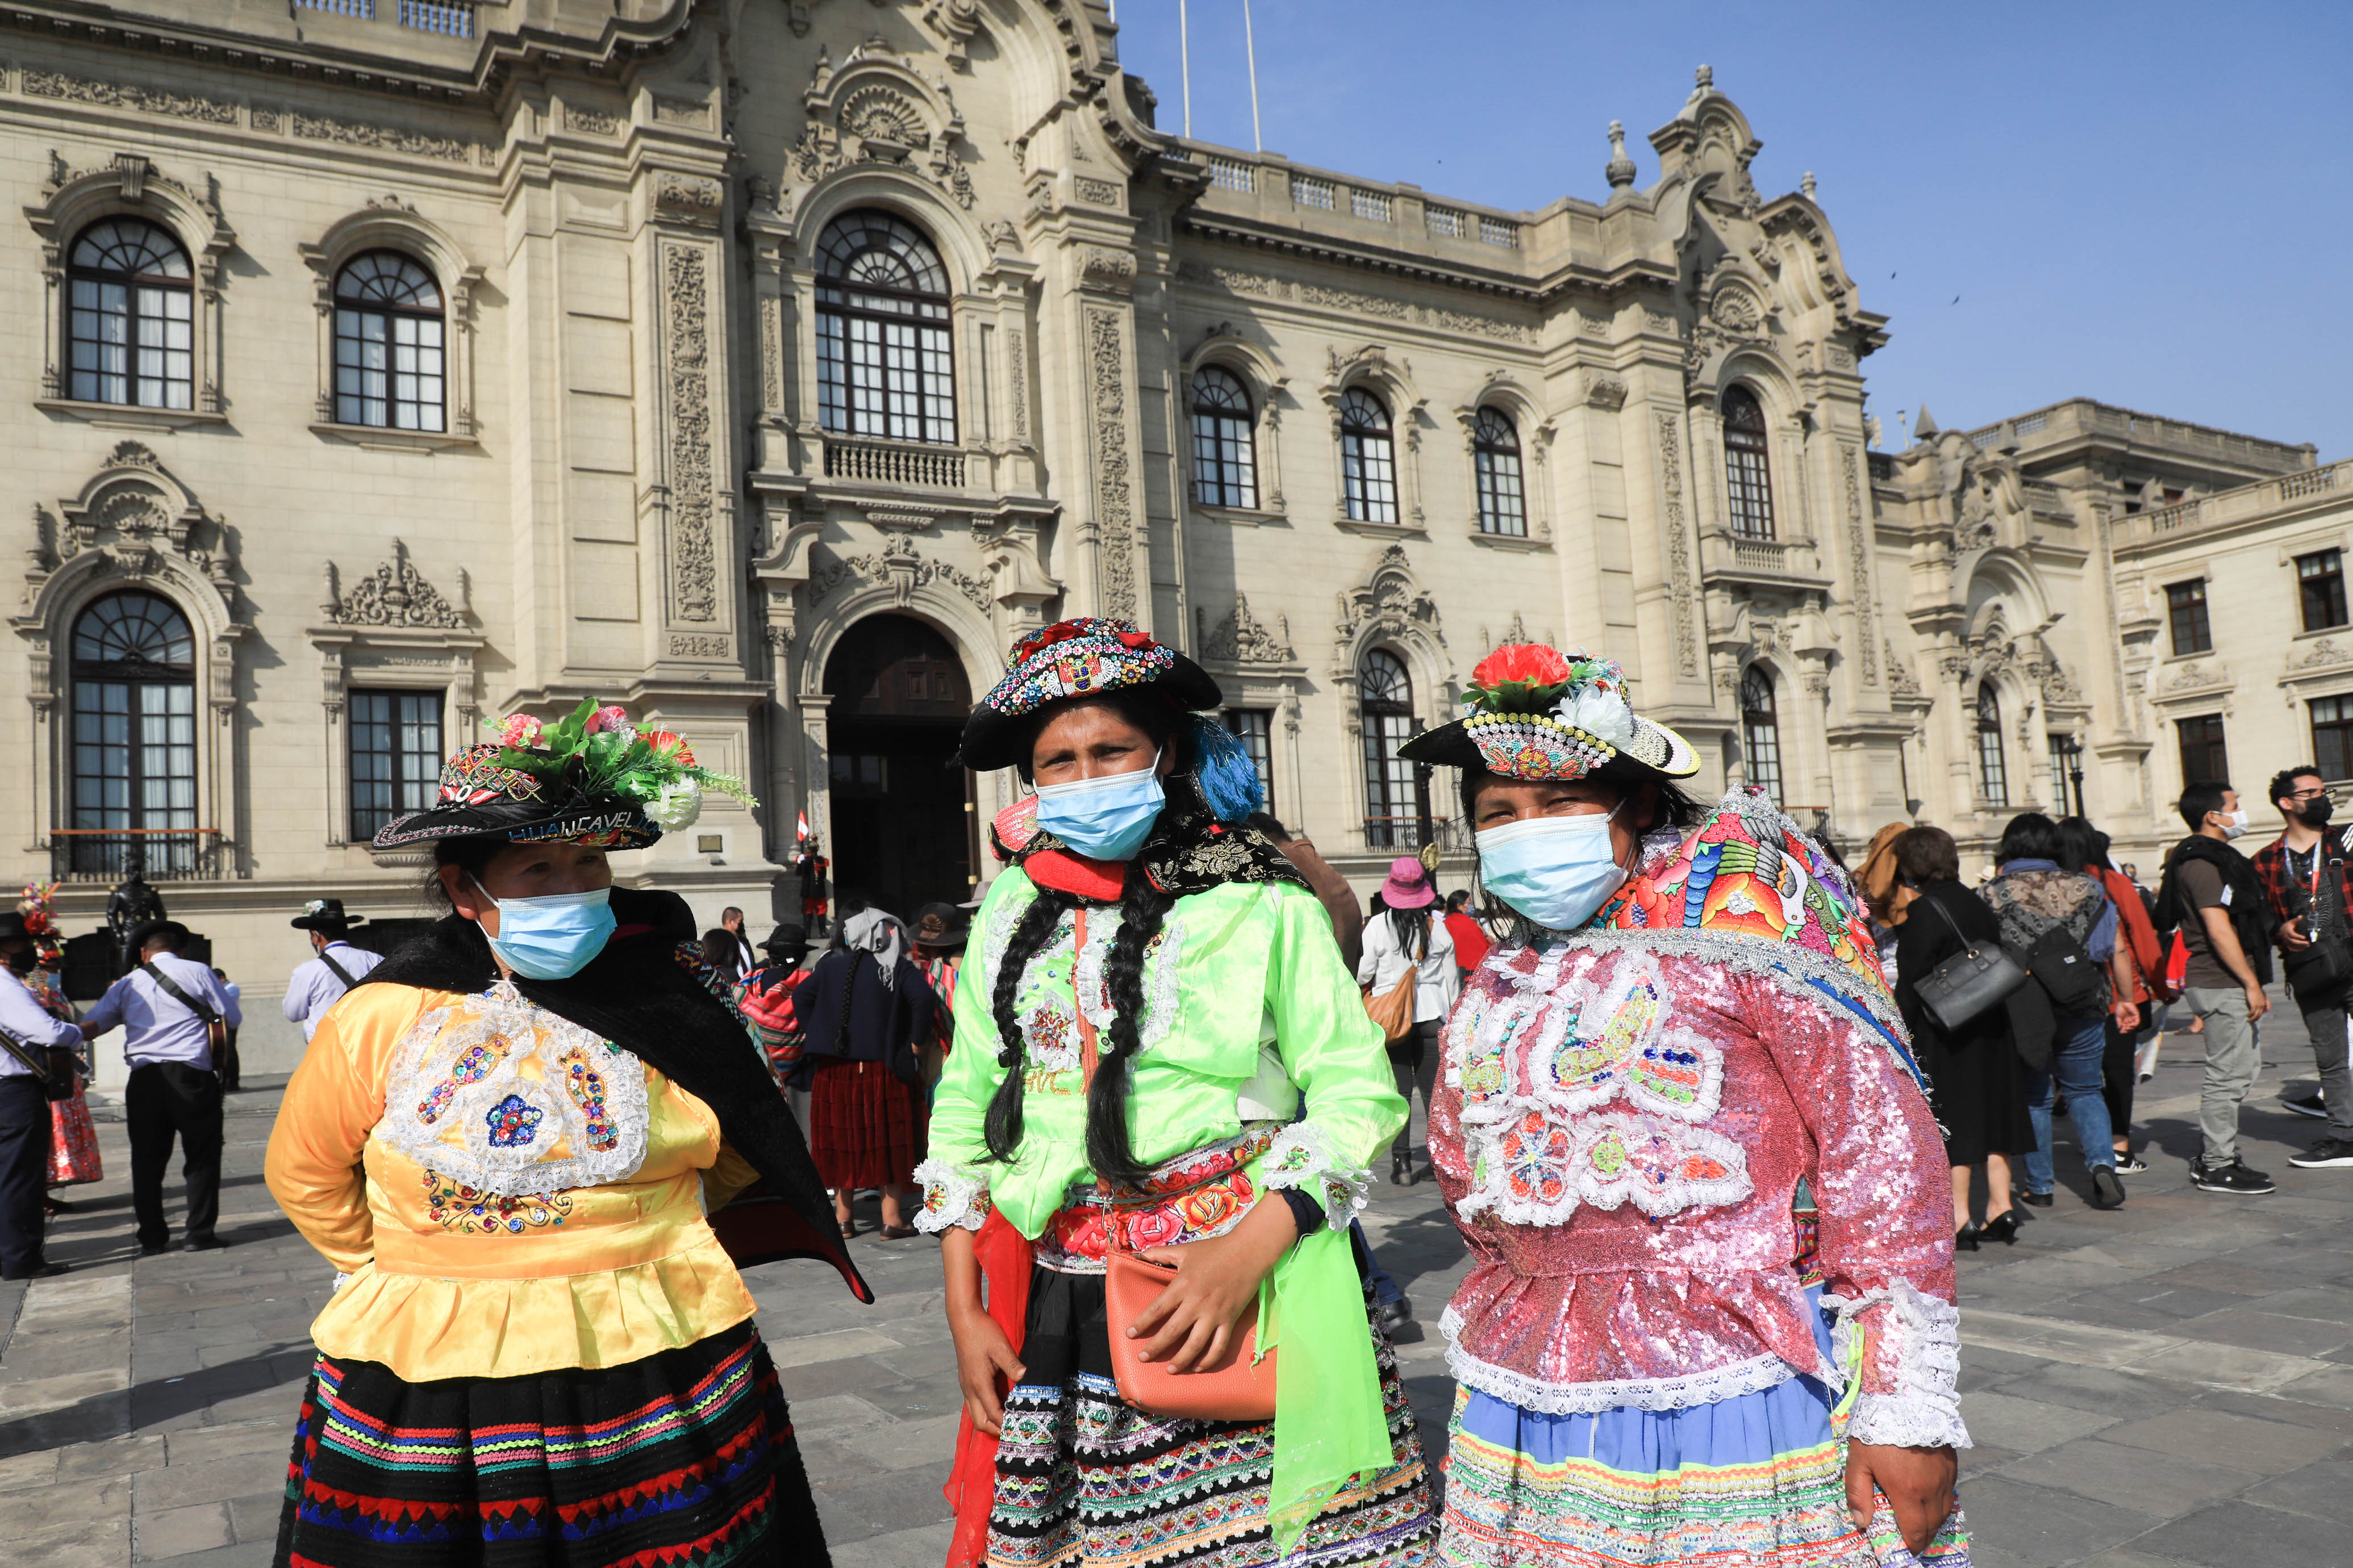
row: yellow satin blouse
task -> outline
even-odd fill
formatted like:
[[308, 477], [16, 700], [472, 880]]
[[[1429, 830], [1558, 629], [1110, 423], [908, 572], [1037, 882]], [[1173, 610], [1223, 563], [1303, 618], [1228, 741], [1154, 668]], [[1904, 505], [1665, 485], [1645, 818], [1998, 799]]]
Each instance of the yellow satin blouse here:
[[312, 1340], [326, 1355], [382, 1363], [407, 1381], [615, 1366], [701, 1340], [751, 1318], [755, 1305], [703, 1216], [757, 1177], [725, 1144], [710, 1107], [629, 1053], [525, 1001], [507, 984], [473, 995], [373, 984], [352, 992], [324, 1016], [287, 1089], [266, 1155], [269, 1191], [306, 1238], [349, 1277], [313, 1324]]

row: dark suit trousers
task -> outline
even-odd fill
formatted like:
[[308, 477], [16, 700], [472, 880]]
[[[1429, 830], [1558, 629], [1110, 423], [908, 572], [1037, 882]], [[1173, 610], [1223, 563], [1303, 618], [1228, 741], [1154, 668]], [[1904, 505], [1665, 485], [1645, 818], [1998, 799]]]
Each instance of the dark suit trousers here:
[[181, 1145], [187, 1194], [186, 1236], [192, 1238], [212, 1236], [217, 1220], [220, 1166], [224, 1139], [222, 1091], [217, 1075], [181, 1063], [149, 1063], [132, 1069], [126, 1088], [125, 1112], [132, 1153], [133, 1198], [138, 1239], [142, 1246], [160, 1246], [171, 1239], [163, 1202], [163, 1181], [176, 1133]]
[[50, 1152], [52, 1114], [37, 1082], [27, 1074], [0, 1078], [0, 1279], [25, 1278], [43, 1263], [44, 1188]]

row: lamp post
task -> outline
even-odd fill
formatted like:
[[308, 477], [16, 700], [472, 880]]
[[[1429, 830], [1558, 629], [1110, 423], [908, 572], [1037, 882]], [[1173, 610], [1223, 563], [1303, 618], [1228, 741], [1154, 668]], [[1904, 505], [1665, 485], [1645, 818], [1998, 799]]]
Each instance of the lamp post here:
[[2073, 816], [2086, 817], [2084, 789], [2084, 775], [2082, 764], [2084, 747], [2080, 737], [2070, 734], [2060, 738], [2055, 749], [2067, 766], [2062, 783], [2062, 803], [2063, 807], [2068, 784], [2072, 783], [2074, 805]]

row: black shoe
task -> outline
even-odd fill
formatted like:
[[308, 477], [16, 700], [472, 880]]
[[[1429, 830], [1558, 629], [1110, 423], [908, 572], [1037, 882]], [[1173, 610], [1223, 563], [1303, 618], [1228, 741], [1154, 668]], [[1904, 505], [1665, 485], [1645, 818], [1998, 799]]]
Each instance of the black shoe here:
[[2036, 1193], [2029, 1191], [2019, 1191], [2012, 1194], [2016, 1200], [2036, 1207], [2052, 1207], [2055, 1200], [2052, 1193]]
[[0, 1275], [0, 1280], [11, 1281], [37, 1279], [63, 1275], [68, 1272], [67, 1267], [59, 1263], [42, 1261], [21, 1272]]
[[1409, 1300], [1401, 1296], [1394, 1300], [1379, 1303], [1376, 1310], [1377, 1320], [1385, 1331], [1394, 1332], [1413, 1321], [1414, 1313]]
[[1409, 1185], [1414, 1183], [1409, 1158], [1405, 1155], [1393, 1153], [1389, 1179], [1392, 1184]]
[[214, 1234], [208, 1233], [202, 1236], [190, 1236], [183, 1244], [183, 1249], [188, 1251], [198, 1251], [220, 1249], [229, 1245]]
[[1982, 1233], [1978, 1226], [1972, 1223], [1960, 1227], [1956, 1231], [1955, 1243], [1957, 1251], [1974, 1252], [1979, 1250], [1979, 1239]]
[[2092, 1172], [2093, 1193], [2091, 1201], [2094, 1207], [2104, 1210], [2111, 1210], [2123, 1206], [2126, 1200], [2126, 1188], [2113, 1167], [2102, 1165], [2094, 1167]]
[[2284, 1093], [2279, 1097], [2282, 1108], [2289, 1112], [2315, 1119], [2326, 1120], [2327, 1114], [2323, 1096], [2317, 1092], [2307, 1095], [2292, 1097]]
[[2290, 1158], [2289, 1163], [2295, 1167], [2308, 1169], [2353, 1167], [2353, 1142], [2328, 1136], [2316, 1142], [2302, 1153]]
[[166, 1239], [156, 1241], [141, 1240], [138, 1245], [139, 1256], [149, 1257], [164, 1254], [171, 1249], [171, 1243]]
[[2116, 1170], [2120, 1174], [2136, 1174], [2146, 1173], [2149, 1169], [2147, 1163], [2137, 1156], [2127, 1152], [2119, 1152], [2116, 1155]]
[[2235, 1158], [2226, 1164], [2210, 1165], [2202, 1157], [2190, 1167], [2193, 1185], [2206, 1191], [2250, 1195], [2271, 1194], [2276, 1191], [2275, 1184], [2268, 1176], [2247, 1166], [2242, 1158]]
[[2013, 1208], [1987, 1220], [1981, 1227], [1979, 1234], [1982, 1241], [2014, 1245], [2021, 1222], [2020, 1215]]

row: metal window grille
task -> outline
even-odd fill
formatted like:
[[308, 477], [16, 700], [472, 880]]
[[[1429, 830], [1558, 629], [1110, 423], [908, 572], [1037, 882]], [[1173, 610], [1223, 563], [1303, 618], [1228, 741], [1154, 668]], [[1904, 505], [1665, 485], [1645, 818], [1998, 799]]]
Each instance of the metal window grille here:
[[362, 689], [350, 693], [351, 837], [355, 842], [365, 842], [397, 815], [431, 806], [436, 797], [442, 754], [441, 691], [398, 691]]
[[430, 274], [410, 258], [393, 252], [374, 252], [356, 258], [338, 274], [335, 289], [336, 419], [339, 423], [438, 433], [446, 428], [444, 329], [441, 295]]
[[1729, 521], [1736, 537], [1770, 541], [1775, 535], [1766, 423], [1760, 404], [1746, 388], [1736, 385], [1725, 390], [1722, 407]]
[[1214, 156], [1208, 160], [1212, 184], [1219, 187], [1247, 193], [1254, 190], [1254, 167], [1249, 163]]
[[1414, 826], [1421, 811], [1419, 776], [1414, 764], [1397, 756], [1396, 752], [1413, 733], [1410, 681], [1403, 663], [1391, 652], [1377, 648], [1366, 653], [1359, 668], [1358, 682], [1366, 803], [1366, 837], [1368, 848], [1408, 847], [1419, 837]]
[[1398, 520], [1393, 441], [1388, 412], [1379, 399], [1362, 388], [1350, 388], [1344, 397], [1342, 415], [1343, 489], [1345, 515], [1354, 521], [1395, 524]]
[[400, 0], [400, 25], [405, 27], [460, 38], [471, 38], [474, 35], [475, 7], [465, 0]]
[[1426, 208], [1429, 230], [1435, 235], [1447, 237], [1461, 237], [1465, 232], [1465, 214], [1456, 209], [1439, 207]]
[[1978, 795], [1983, 802], [1996, 806], [2009, 804], [2005, 758], [2003, 751], [1998, 693], [1990, 682], [1980, 685], [1977, 703], [1976, 740]]
[[1482, 243], [1504, 247], [1517, 248], [1519, 231], [1518, 225], [1482, 216], [1479, 221], [1479, 238]]
[[1267, 809], [1271, 810], [1274, 797], [1271, 766], [1271, 710], [1251, 709], [1228, 710], [1224, 717], [1228, 728], [1240, 741], [1257, 773]]
[[1392, 221], [1392, 198], [1387, 194], [1357, 190], [1351, 192], [1353, 215], [1360, 218], [1384, 223]]
[[1196, 496], [1198, 504], [1235, 508], [1255, 508], [1258, 504], [1251, 408], [1247, 390], [1236, 375], [1219, 366], [1208, 366], [1195, 374], [1191, 408]]
[[[189, 830], [185, 837], [156, 835], [149, 850], [150, 866], [158, 874], [181, 875], [192, 870], [197, 851], [194, 639], [188, 621], [174, 605], [158, 595], [131, 591], [102, 598], [78, 617], [72, 637], [72, 827], [78, 830]], [[101, 869], [79, 863], [83, 853], [121, 855], [120, 844], [93, 837], [73, 840], [71, 871]]]
[[2204, 580], [2168, 584], [2167, 590], [2171, 650], [2177, 656], [2206, 652], [2211, 649], [2211, 637]]
[[2295, 557], [2304, 631], [2310, 632], [2345, 626], [2348, 619], [2341, 551], [2331, 549]]
[[[2328, 782], [2353, 779], [2353, 698], [2335, 697], [2316, 700], [2310, 704], [2311, 722], [2316, 763]], [[2213, 721], [2219, 743], [2220, 719]], [[2218, 779], [2228, 775], [2220, 773], [2212, 775]]]
[[294, 0], [295, 5], [301, 8], [365, 19], [374, 19], [375, 13], [375, 0]]
[[187, 254], [174, 237], [159, 226], [134, 218], [112, 218], [94, 224], [79, 237], [69, 257], [69, 396], [79, 401], [182, 410], [193, 407], [193, 316], [192, 273]]
[[1293, 176], [1293, 193], [1294, 205], [1332, 211], [1335, 206], [1335, 187], [1332, 182], [1305, 176]]
[[1482, 407], [1475, 421], [1473, 448], [1479, 526], [1482, 533], [1524, 537], [1527, 531], [1520, 446], [1512, 421], [1498, 409]]
[[851, 435], [944, 444], [956, 441], [953, 355], [945, 273], [936, 252], [922, 234], [890, 214], [864, 210], [846, 215], [828, 226], [818, 245], [818, 333], [821, 424], [825, 429]]
[[1747, 783], [1763, 788], [1769, 798], [1778, 804], [1783, 795], [1783, 773], [1775, 692], [1771, 678], [1763, 670], [1752, 666], [1743, 676], [1740, 689], [1742, 700], [1742, 737]]

